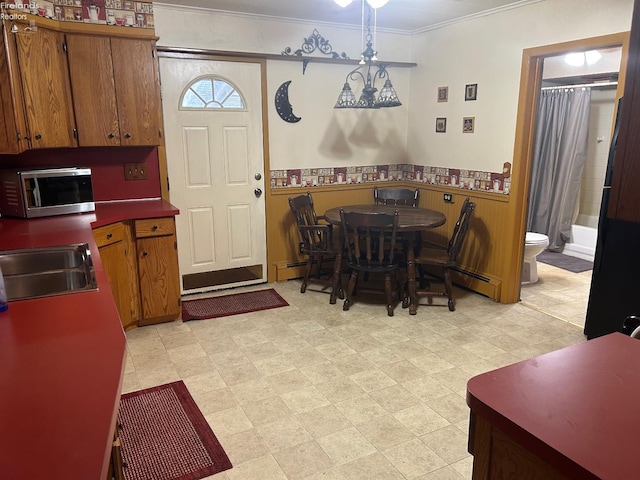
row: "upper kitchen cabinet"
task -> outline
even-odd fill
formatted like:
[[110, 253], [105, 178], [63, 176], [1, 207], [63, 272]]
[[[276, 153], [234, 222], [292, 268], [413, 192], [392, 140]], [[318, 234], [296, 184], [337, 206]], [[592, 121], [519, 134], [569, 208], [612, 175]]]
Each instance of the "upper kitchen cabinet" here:
[[154, 40], [77, 34], [67, 34], [66, 39], [74, 109], [77, 123], [79, 146], [137, 146], [162, 144], [161, 104], [158, 72]]
[[64, 36], [59, 32], [40, 27], [33, 33], [12, 34], [16, 44], [17, 55], [27, 128], [27, 135], [31, 148], [76, 147], [75, 127], [66, 55], [64, 51]]
[[20, 153], [28, 148], [26, 123], [20, 78], [15, 41], [13, 36], [8, 36], [8, 29], [3, 27], [2, 44], [0, 51], [0, 153]]

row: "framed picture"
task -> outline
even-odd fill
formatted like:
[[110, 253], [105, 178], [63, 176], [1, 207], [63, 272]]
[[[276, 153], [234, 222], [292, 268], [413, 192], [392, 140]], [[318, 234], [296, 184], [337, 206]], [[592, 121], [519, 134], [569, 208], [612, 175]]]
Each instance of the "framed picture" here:
[[440, 102], [448, 102], [448, 87], [438, 87], [438, 92], [437, 101]]
[[443, 117], [440, 117], [436, 118], [436, 127], [435, 129], [436, 133], [445, 133], [446, 131], [446, 125], [447, 119]]
[[463, 133], [473, 133], [474, 131], [475, 117], [463, 117]]
[[465, 101], [473, 101], [477, 99], [477, 84], [467, 84], [465, 87]]

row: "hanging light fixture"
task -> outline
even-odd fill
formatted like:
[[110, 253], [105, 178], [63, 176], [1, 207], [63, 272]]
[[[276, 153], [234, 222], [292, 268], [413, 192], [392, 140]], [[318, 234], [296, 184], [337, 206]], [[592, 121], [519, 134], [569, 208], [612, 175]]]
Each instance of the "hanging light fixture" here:
[[[371, 16], [378, 14], [376, 9], [386, 4], [388, 0], [362, 0], [362, 34], [364, 50], [358, 67], [347, 74], [344, 84], [334, 108], [338, 109], [347, 108], [368, 108], [395, 107], [401, 105], [386, 69], [386, 65], [378, 63], [377, 53], [374, 49], [376, 22], [374, 22], [372, 35]], [[359, 79], [363, 81], [364, 86], [358, 101], [351, 87], [348, 80], [356, 81]], [[354, 0], [334, 0], [335, 3], [343, 7], [348, 5]], [[377, 80], [385, 82], [376, 99], [377, 89], [375, 85]]]

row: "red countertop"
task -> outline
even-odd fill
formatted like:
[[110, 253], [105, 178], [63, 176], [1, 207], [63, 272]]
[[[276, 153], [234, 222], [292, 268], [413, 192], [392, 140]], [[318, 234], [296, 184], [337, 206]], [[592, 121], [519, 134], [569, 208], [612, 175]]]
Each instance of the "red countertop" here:
[[92, 233], [91, 228], [122, 220], [178, 215], [178, 209], [166, 201], [153, 199], [96, 204], [96, 213], [61, 216], [30, 220], [0, 218], [0, 250], [49, 246], [76, 243], [89, 243], [98, 285], [97, 291], [10, 302], [8, 311], [0, 314], [0, 460], [0, 476], [4, 479], [102, 479], [106, 477], [125, 363], [126, 340]]
[[473, 412], [483, 418], [569, 478], [614, 480], [637, 478], [638, 435], [640, 431], [640, 409], [637, 402], [640, 397], [640, 341], [619, 333], [614, 333], [473, 377], [467, 384], [467, 403]]

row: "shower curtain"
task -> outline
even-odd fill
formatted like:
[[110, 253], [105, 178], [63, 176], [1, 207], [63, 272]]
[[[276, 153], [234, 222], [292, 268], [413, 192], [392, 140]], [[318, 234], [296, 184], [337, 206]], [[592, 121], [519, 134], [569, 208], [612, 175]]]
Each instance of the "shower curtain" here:
[[587, 88], [572, 89], [571, 88], [542, 90], [538, 105], [532, 166], [527, 231], [542, 233], [549, 237], [549, 250], [559, 251], [570, 238], [571, 226], [575, 206], [577, 202], [583, 170], [586, 161], [591, 89]]

